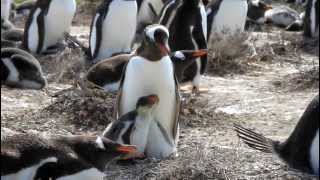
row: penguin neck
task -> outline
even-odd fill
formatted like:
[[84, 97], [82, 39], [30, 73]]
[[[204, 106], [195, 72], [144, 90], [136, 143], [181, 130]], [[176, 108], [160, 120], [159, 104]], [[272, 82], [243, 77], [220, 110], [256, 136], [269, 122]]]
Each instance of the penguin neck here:
[[156, 62], [154, 61], [160, 61], [163, 57], [167, 56], [162, 54], [159, 48], [153, 45], [146, 45], [145, 43], [141, 43], [143, 44], [137, 49], [137, 53], [136, 53], [137, 55], [142, 57], [148, 60]]
[[76, 136], [72, 137], [63, 137], [55, 140], [60, 144], [60, 145], [68, 147], [74, 152], [76, 157], [81, 159], [85, 161], [101, 171], [103, 171], [107, 162], [111, 160], [119, 154], [117, 154], [112, 152], [108, 152], [108, 150], [100, 147], [97, 143], [97, 138], [99, 137], [93, 136]]

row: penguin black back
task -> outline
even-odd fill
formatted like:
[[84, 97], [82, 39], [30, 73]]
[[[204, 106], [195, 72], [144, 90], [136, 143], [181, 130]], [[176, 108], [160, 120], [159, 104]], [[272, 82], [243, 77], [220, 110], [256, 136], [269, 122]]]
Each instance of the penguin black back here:
[[319, 35], [319, 0], [308, 0], [307, 4], [305, 17], [304, 22], [304, 35], [307, 37], [318, 37]]

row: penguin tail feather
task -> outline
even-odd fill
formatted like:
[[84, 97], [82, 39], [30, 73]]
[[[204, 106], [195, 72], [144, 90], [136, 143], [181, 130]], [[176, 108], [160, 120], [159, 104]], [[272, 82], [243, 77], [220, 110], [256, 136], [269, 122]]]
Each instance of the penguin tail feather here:
[[87, 47], [75, 37], [72, 36], [67, 32], [66, 31], [64, 35], [67, 42], [68, 40], [72, 45], [76, 47], [80, 47], [82, 50], [83, 52], [84, 50], [85, 55], [89, 57], [91, 56], [90, 49]]
[[238, 124], [234, 124], [234, 128], [237, 133], [238, 137], [246, 144], [250, 147], [256, 150], [266, 153], [273, 153], [274, 151], [275, 142], [272, 140], [267, 138], [262, 135], [255, 132], [249, 129], [245, 128]]

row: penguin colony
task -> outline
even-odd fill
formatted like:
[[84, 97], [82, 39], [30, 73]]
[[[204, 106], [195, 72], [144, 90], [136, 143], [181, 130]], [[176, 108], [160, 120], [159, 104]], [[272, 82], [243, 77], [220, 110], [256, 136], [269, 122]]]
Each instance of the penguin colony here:
[[[73, 39], [74, 43], [80, 46], [84, 50], [89, 62], [93, 64], [86, 74], [86, 79], [101, 87], [107, 92], [111, 91], [118, 92], [117, 102], [115, 102], [115, 121], [108, 125], [101, 136], [41, 137], [29, 134], [17, 134], [1, 139], [1, 156], [2, 160], [1, 179], [5, 180], [52, 179], [66, 180], [73, 179], [103, 179], [105, 165], [115, 159], [154, 158], [161, 159], [178, 154], [177, 147], [179, 136], [180, 84], [190, 82], [193, 86], [193, 92], [200, 93], [201, 76], [205, 73], [207, 64], [207, 43], [214, 34], [223, 34], [227, 31], [231, 33], [244, 32], [246, 21], [251, 21], [259, 24], [270, 23], [280, 26], [287, 27], [295, 23], [304, 30], [304, 36], [318, 39], [319, 31], [319, 0], [297, 1], [287, 1], [299, 4], [306, 3], [306, 10], [304, 18], [292, 10], [280, 7], [272, 7], [259, 0], [218, 0], [209, 2], [200, 0], [102, 0], [92, 19], [87, 47]], [[26, 2], [17, 7], [15, 11], [29, 14], [24, 31], [16, 29], [10, 21], [11, 0], [1, 0], [1, 37], [1, 84], [12, 88], [31, 89], [44, 89], [47, 83], [39, 62], [33, 55], [55, 54], [66, 47], [63, 40], [70, 29], [77, 5], [75, 0], [39, 0]], [[309, 105], [293, 132], [285, 142], [274, 141], [235, 123], [235, 130], [244, 143], [254, 149], [268, 153], [274, 153], [290, 166], [304, 172], [319, 175], [319, 94]], [[133, 49], [135, 42], [140, 42], [137, 49]]]

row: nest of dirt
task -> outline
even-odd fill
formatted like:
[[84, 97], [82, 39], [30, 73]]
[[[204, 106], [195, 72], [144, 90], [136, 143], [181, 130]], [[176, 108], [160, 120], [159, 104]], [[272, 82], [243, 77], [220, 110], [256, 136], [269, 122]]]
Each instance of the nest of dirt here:
[[116, 94], [111, 93], [107, 93], [101, 90], [97, 89], [92, 89], [83, 91], [79, 89], [71, 88], [58, 93], [54, 95], [56, 99], [53, 103], [43, 110], [51, 114], [58, 114], [62, 112], [65, 114], [71, 124], [75, 125], [76, 128], [84, 130], [103, 131], [106, 126], [113, 121], [114, 105], [116, 101]]

